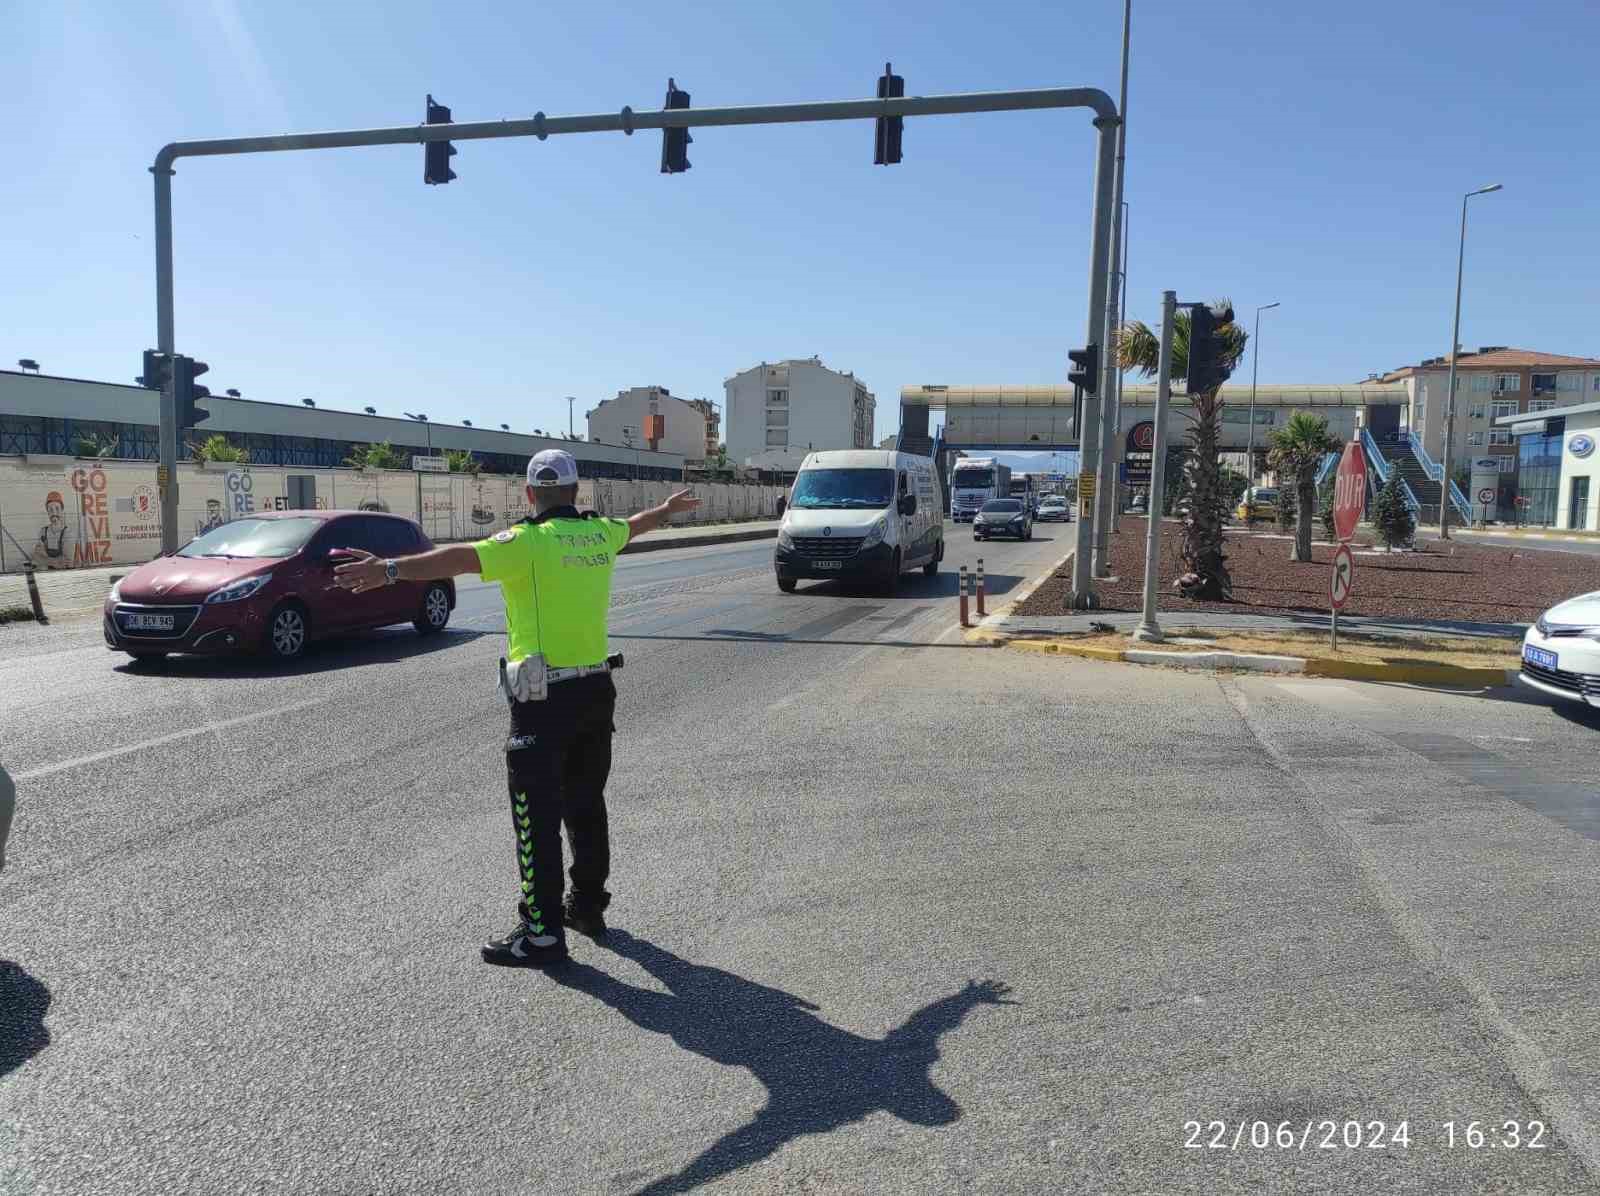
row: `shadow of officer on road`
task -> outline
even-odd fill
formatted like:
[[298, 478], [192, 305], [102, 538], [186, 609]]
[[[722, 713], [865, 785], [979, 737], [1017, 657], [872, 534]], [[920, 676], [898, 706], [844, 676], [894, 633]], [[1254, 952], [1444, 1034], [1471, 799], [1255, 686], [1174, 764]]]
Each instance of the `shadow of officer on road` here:
[[794, 1137], [828, 1132], [882, 1110], [918, 1126], [949, 1125], [961, 1116], [960, 1107], [932, 1083], [928, 1072], [939, 1056], [939, 1040], [979, 1004], [1018, 1004], [1004, 999], [1010, 988], [996, 981], [973, 981], [957, 992], [925, 1006], [881, 1039], [864, 1038], [815, 1017], [819, 1007], [791, 994], [741, 978], [721, 969], [691, 963], [614, 927], [602, 944], [641, 966], [670, 990], [669, 994], [637, 987], [577, 961], [550, 973], [551, 979], [604, 1001], [642, 1029], [670, 1036], [679, 1046], [721, 1064], [748, 1069], [768, 1090], [768, 1102], [751, 1122], [724, 1135], [680, 1171], [641, 1188], [638, 1196], [685, 1192], [768, 1157]]
[[[50, 1040], [43, 1020], [51, 1000], [48, 989], [16, 963], [0, 958], [0, 1078], [9, 1074], [47, 1046]], [[15, 787], [4, 767], [0, 763], [0, 870], [4, 869], [6, 845], [15, 805]]]

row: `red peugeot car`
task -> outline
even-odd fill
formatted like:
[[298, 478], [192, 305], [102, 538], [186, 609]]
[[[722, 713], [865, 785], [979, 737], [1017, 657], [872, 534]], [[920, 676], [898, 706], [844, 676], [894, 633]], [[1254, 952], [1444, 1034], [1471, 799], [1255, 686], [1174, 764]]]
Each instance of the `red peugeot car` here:
[[285, 660], [300, 656], [309, 642], [347, 632], [409, 622], [425, 635], [444, 629], [457, 600], [452, 581], [403, 582], [359, 595], [335, 585], [334, 566], [344, 559], [341, 549], [357, 548], [385, 558], [415, 554], [434, 547], [413, 521], [381, 512], [319, 511], [258, 512], [217, 526], [170, 554], [135, 568], [112, 587], [104, 607], [104, 634], [108, 647], [144, 661], [176, 653], [217, 654], [260, 651]]

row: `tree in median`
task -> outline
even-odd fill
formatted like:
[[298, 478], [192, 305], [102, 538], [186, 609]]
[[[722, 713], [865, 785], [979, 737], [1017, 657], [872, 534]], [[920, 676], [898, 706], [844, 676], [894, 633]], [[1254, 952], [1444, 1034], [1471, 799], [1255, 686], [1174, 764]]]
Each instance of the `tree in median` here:
[[1273, 429], [1269, 435], [1268, 462], [1280, 478], [1280, 505], [1293, 504], [1295, 535], [1291, 561], [1310, 562], [1316, 492], [1316, 473], [1327, 454], [1342, 449], [1343, 443], [1329, 431], [1326, 419], [1304, 411], [1293, 412], [1285, 425]]
[[1389, 552], [1397, 545], [1404, 545], [1411, 542], [1415, 532], [1415, 518], [1401, 488], [1400, 470], [1391, 467], [1389, 478], [1374, 499], [1372, 516], [1375, 530]]
[[[1224, 527], [1232, 506], [1218, 457], [1222, 409], [1221, 386], [1241, 361], [1249, 335], [1231, 319], [1232, 304], [1224, 299], [1210, 305], [1219, 320], [1214, 332], [1216, 377], [1214, 386], [1192, 397], [1192, 423], [1186, 434], [1188, 450], [1184, 458], [1182, 496], [1176, 505], [1182, 521], [1181, 557], [1189, 571], [1179, 582], [1179, 589], [1187, 598], [1224, 599], [1231, 597], [1231, 581], [1223, 548]], [[1136, 370], [1145, 378], [1156, 376], [1159, 368], [1159, 337], [1143, 321], [1132, 321], [1121, 328], [1116, 339], [1120, 368]], [[1171, 371], [1174, 378], [1186, 378], [1189, 369], [1190, 309], [1178, 308], [1174, 318]]]

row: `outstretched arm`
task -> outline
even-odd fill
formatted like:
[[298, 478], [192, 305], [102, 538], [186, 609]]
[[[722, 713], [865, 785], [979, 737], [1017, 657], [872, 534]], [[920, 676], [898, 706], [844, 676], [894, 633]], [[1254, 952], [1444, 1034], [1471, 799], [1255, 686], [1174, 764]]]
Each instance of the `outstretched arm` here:
[[[480, 572], [480, 561], [475, 547], [470, 544], [459, 544], [434, 549], [420, 554], [394, 558], [398, 567], [398, 580], [433, 580]], [[349, 563], [339, 565], [334, 569], [336, 584], [357, 593], [363, 593], [387, 585], [384, 560], [357, 548], [337, 549], [353, 558]]]
[[700, 504], [700, 500], [694, 497], [690, 490], [685, 489], [671, 495], [663, 504], [635, 514], [627, 520], [630, 532], [630, 540], [654, 530], [667, 522], [671, 515], [696, 509]]

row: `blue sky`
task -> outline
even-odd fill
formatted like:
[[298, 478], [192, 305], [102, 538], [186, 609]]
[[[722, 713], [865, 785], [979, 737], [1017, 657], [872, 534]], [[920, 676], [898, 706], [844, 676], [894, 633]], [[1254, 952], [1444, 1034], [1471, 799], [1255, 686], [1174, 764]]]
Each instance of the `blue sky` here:
[[[879, 397], [879, 434], [895, 430], [897, 389], [909, 383], [1059, 382], [1084, 326], [1093, 137], [1086, 113], [936, 117], [907, 124], [903, 165], [874, 168], [868, 123], [696, 131], [687, 175], [659, 175], [659, 133], [462, 143], [450, 186], [425, 187], [420, 146], [181, 161], [175, 187], [178, 348], [212, 363], [208, 384], [257, 398], [468, 419], [481, 426], [565, 427], [567, 394], [589, 407], [625, 386], [650, 383], [721, 400], [723, 378], [760, 360], [812, 355], [862, 376]], [[1590, 0], [1519, 5], [1425, 0], [1333, 5], [1135, 1], [1129, 117], [1130, 315], [1152, 317], [1167, 286], [1189, 300], [1227, 294], [1241, 311], [1281, 300], [1264, 318], [1260, 368], [1264, 382], [1344, 382], [1448, 349], [1460, 193], [1492, 181], [1506, 190], [1473, 201], [1461, 339], [1600, 356], [1594, 76], [1600, 12]], [[166, 140], [413, 123], [430, 91], [462, 120], [659, 107], [669, 73], [703, 106], [869, 96], [887, 58], [916, 94], [1075, 84], [1116, 92], [1120, 2], [479, 5], [143, 2], [14, 5], [0, 60], [12, 106], [5, 133], [8, 286], [0, 289], [0, 363], [31, 356], [48, 372], [129, 382], [155, 333], [150, 159]]]

